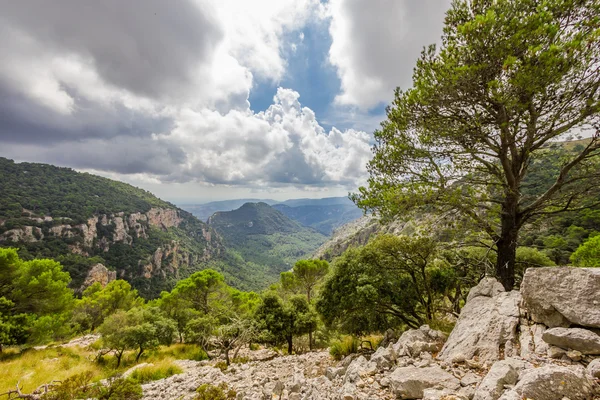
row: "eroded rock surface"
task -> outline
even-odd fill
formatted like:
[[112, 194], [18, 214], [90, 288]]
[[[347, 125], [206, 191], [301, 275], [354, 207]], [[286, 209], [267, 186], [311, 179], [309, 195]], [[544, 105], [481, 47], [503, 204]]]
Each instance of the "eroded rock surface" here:
[[532, 319], [549, 327], [568, 327], [572, 325], [577, 325], [596, 328], [600, 328], [600, 274], [600, 268], [549, 267], [531, 268], [526, 270], [521, 287], [524, 306]]
[[478, 285], [471, 289], [465, 306], [462, 310], [457, 323], [438, 357], [442, 360], [449, 362], [463, 362], [477, 357], [480, 363], [490, 364], [506, 355], [512, 355], [516, 352], [515, 345], [518, 341], [517, 330], [520, 313], [519, 306], [521, 299], [520, 293], [515, 291], [505, 292], [501, 285], [493, 278], [484, 278]]
[[553, 328], [546, 330], [543, 334], [543, 340], [552, 345], [565, 349], [577, 350], [583, 354], [600, 354], [600, 336], [590, 330], [579, 328]]

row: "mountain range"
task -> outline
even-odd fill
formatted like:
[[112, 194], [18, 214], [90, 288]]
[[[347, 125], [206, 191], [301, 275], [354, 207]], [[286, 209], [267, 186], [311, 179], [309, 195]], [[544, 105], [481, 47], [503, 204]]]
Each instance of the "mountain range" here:
[[296, 199], [276, 204], [281, 211], [264, 202], [251, 202], [247, 199], [210, 203], [204, 209], [235, 208], [228, 211], [216, 211], [204, 222], [185, 210], [158, 198], [149, 192], [118, 181], [51, 165], [32, 163], [18, 163], [0, 157], [0, 247], [18, 247], [22, 259], [47, 257], [59, 260], [72, 277], [72, 288], [81, 290], [92, 281], [120, 278], [127, 280], [146, 298], [157, 297], [162, 290], [169, 290], [179, 280], [198, 270], [213, 268], [223, 273], [229, 284], [243, 290], [259, 290], [278, 280], [280, 272], [290, 269], [298, 259], [310, 257], [315, 250], [327, 240], [325, 232], [348, 216], [340, 211], [352, 206], [347, 198], [311, 199]]

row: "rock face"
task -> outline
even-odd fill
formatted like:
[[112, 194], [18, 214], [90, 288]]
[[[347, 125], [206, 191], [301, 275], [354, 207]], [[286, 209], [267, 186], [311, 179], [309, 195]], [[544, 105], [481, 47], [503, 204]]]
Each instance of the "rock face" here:
[[[594, 396], [594, 391], [593, 384], [585, 375], [583, 369], [579, 370], [555, 365], [547, 365], [539, 368], [534, 368], [526, 370], [521, 378], [512, 391], [519, 396], [518, 399], [553, 400], [561, 400], [566, 397], [571, 400], [591, 400]], [[509, 391], [505, 396], [507, 397], [511, 395]]]
[[458, 390], [460, 387], [460, 381], [455, 377], [444, 370], [437, 366], [423, 368], [409, 367], [397, 368], [389, 377], [392, 392], [400, 399], [419, 399], [423, 397], [424, 389], [445, 389]]
[[564, 267], [546, 267], [542, 268], [530, 268], [526, 270], [521, 287], [524, 305], [529, 315], [535, 322], [542, 323], [549, 327], [568, 327], [572, 325], [577, 325], [596, 328], [600, 328], [600, 299], [598, 295], [600, 291], [600, 269], [595, 269]]
[[600, 335], [586, 329], [576, 328], [551, 328], [553, 329], [546, 330], [542, 336], [544, 341], [552, 345], [565, 349], [577, 350], [583, 354], [600, 354]]
[[505, 389], [505, 385], [515, 385], [519, 377], [519, 372], [523, 369], [525, 365], [522, 361], [515, 359], [508, 359], [496, 362], [482, 381], [477, 388], [473, 400], [496, 400], [500, 398]]
[[443, 332], [430, 329], [428, 325], [424, 325], [417, 329], [411, 329], [403, 333], [396, 344], [392, 345], [392, 347], [395, 357], [408, 356], [416, 357], [422, 352], [439, 352], [441, 349], [447, 337]]
[[518, 341], [517, 330], [520, 315], [519, 304], [522, 296], [517, 291], [505, 292], [502, 286], [493, 278], [484, 278], [478, 285], [471, 289], [466, 304], [461, 313], [457, 323], [450, 336], [438, 356], [439, 359], [449, 362], [461, 362], [478, 357], [479, 362], [490, 364], [505, 355], [509, 356], [516, 353], [515, 345]]
[[99, 263], [93, 266], [89, 271], [86, 278], [79, 291], [83, 291], [88, 287], [97, 282], [101, 284], [103, 288], [110, 282], [116, 280], [116, 271], [111, 271], [106, 268], [103, 264]]

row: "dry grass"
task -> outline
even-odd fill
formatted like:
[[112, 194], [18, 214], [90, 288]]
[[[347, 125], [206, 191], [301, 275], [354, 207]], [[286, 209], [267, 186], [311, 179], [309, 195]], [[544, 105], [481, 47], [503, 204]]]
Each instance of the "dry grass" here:
[[25, 393], [30, 392], [42, 384], [55, 380], [63, 380], [73, 375], [89, 371], [93, 374], [95, 381], [108, 376], [109, 371], [86, 358], [91, 354], [83, 350], [71, 348], [48, 348], [50, 349], [36, 350], [30, 349], [20, 353], [16, 350], [11, 349], [4, 353], [0, 362], [0, 368], [2, 375], [0, 382], [0, 393], [4, 393], [15, 388], [19, 381]]
[[[112, 356], [104, 356], [101, 362], [95, 362], [96, 350], [76, 347], [70, 348], [48, 348], [40, 350], [30, 349], [22, 351], [15, 347], [6, 349], [0, 355], [0, 394], [14, 389], [18, 381], [26, 394], [43, 384], [56, 380], [63, 380], [74, 375], [89, 371], [93, 374], [93, 382], [121, 373], [135, 365], [135, 352], [130, 352], [123, 357], [122, 365], [118, 370], [114, 369], [116, 362]], [[164, 346], [143, 356], [140, 362], [147, 362], [156, 365], [148, 370], [144, 379], [164, 375], [171, 375], [181, 370], [172, 362], [177, 359], [204, 359], [205, 355], [198, 346], [190, 345], [175, 344], [171, 346]]]

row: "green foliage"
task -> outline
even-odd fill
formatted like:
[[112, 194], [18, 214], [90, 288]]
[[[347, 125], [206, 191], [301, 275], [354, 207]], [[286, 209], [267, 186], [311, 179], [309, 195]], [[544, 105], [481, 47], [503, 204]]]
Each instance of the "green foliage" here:
[[0, 346], [11, 344], [23, 344], [30, 336], [32, 327], [38, 318], [46, 318], [42, 321], [39, 321], [36, 329], [39, 333], [39, 328], [67, 310], [73, 304], [73, 292], [67, 288], [70, 278], [68, 274], [63, 271], [61, 265], [55, 261], [46, 259], [27, 261], [23, 261], [18, 257], [16, 249], [0, 249]]
[[600, 267], [600, 235], [595, 235], [584, 242], [571, 256], [571, 260], [576, 266], [585, 267]]
[[62, 381], [59, 385], [54, 387], [51, 391], [42, 396], [42, 400], [69, 400], [81, 398], [89, 398], [95, 390], [90, 385], [94, 373], [87, 371], [82, 373], [74, 375]]
[[83, 330], [93, 330], [103, 323], [105, 318], [118, 310], [122, 310], [126, 311], [144, 304], [143, 299], [138, 296], [137, 290], [133, 289], [129, 283], [123, 280], [116, 280], [107, 284], [104, 288], [97, 282], [93, 284], [85, 290], [81, 299], [77, 301], [75, 307], [73, 315], [73, 320], [78, 323]]
[[93, 373], [88, 371], [74, 375], [66, 379], [56, 386], [52, 387], [50, 391], [41, 397], [44, 400], [70, 400], [84, 398], [95, 398], [99, 400], [137, 400], [142, 398], [142, 389], [140, 384], [130, 379], [125, 379], [121, 378], [109, 380], [108, 387], [101, 384], [91, 384]]
[[[477, 224], [497, 246], [496, 272], [506, 289], [512, 290], [518, 234], [525, 224], [542, 220], [544, 216], [598, 204], [600, 136], [597, 132], [583, 144], [562, 150], [551, 145], [576, 128], [596, 130], [600, 114], [600, 99], [597, 94], [600, 77], [596, 62], [600, 56], [600, 5], [596, 0], [568, 1], [559, 0], [487, 1], [458, 0], [453, 3], [446, 17], [441, 49], [436, 49], [433, 45], [423, 51], [414, 71], [412, 88], [405, 91], [398, 89], [380, 130], [375, 132], [374, 158], [369, 164], [369, 185], [353, 197], [362, 208], [375, 210], [387, 216], [404, 215], [408, 209], [419, 207], [446, 212], [459, 212]], [[554, 156], [558, 156], [557, 169], [541, 186], [527, 188], [527, 178], [539, 161]]]
[[140, 384], [144, 384], [150, 382], [166, 378], [176, 374], [183, 373], [182, 369], [174, 364], [170, 363], [166, 365], [149, 366], [141, 368], [136, 369], [129, 377], [129, 379]]
[[172, 204], [162, 201], [146, 191], [121, 182], [86, 173], [79, 173], [67, 168], [61, 168], [46, 164], [26, 163], [15, 163], [11, 160], [0, 158], [0, 216], [20, 216], [23, 208], [38, 214], [49, 215], [55, 217], [70, 218], [75, 224], [84, 222], [93, 215], [123, 212], [128, 213], [149, 211], [151, 207], [175, 208]]
[[415, 328], [432, 319], [446, 306], [446, 302], [456, 305], [464, 295], [456, 269], [452, 268], [446, 260], [439, 258], [436, 243], [429, 238], [386, 235], [381, 235], [359, 250], [351, 248], [336, 260], [333, 273], [324, 284], [316, 307], [326, 325], [331, 328], [336, 327], [343, 332], [361, 334], [376, 331], [383, 331], [390, 327], [407, 326]]
[[292, 354], [293, 348], [293, 337], [305, 334], [314, 331], [317, 325], [317, 317], [304, 296], [292, 296], [285, 302], [280, 297], [273, 293], [268, 293], [263, 296], [262, 302], [257, 309], [255, 314], [255, 318], [258, 324], [258, 329], [262, 330], [262, 334], [261, 341], [277, 345], [287, 342], [288, 348], [288, 354]]
[[140, 400], [143, 396], [143, 392], [140, 383], [139, 383], [127, 378], [118, 378], [111, 381], [108, 387], [106, 387], [99, 385], [96, 386], [97, 391], [96, 398], [99, 400]]
[[221, 400], [236, 399], [236, 392], [232, 389], [228, 389], [227, 383], [223, 383], [217, 386], [209, 384], [204, 384], [197, 388], [196, 392], [199, 394], [193, 400]]
[[[215, 213], [209, 220], [209, 224], [224, 238], [228, 251], [226, 262], [234, 266], [239, 266], [242, 271], [248, 271], [255, 275], [255, 279], [249, 274], [242, 275], [238, 272], [228, 272], [251, 283], [254, 279], [262, 280], [263, 288], [265, 283], [274, 283], [282, 271], [288, 270], [298, 260], [314, 252], [327, 238], [320, 233], [304, 226], [290, 219], [278, 211], [264, 203], [246, 203], [237, 210]], [[256, 289], [255, 283], [244, 288]]]
[[335, 340], [331, 343], [330, 348], [330, 355], [336, 360], [340, 360], [349, 355], [357, 352], [360, 344], [360, 341], [354, 337], [348, 335], [339, 340]]
[[102, 336], [104, 347], [114, 352], [117, 361], [116, 368], [120, 366], [121, 361], [124, 351], [137, 349], [136, 363], [145, 351], [157, 348], [159, 344], [167, 345], [171, 344], [176, 330], [175, 322], [163, 316], [159, 310], [155, 308], [133, 308], [128, 311], [119, 310], [107, 317], [99, 329]]

